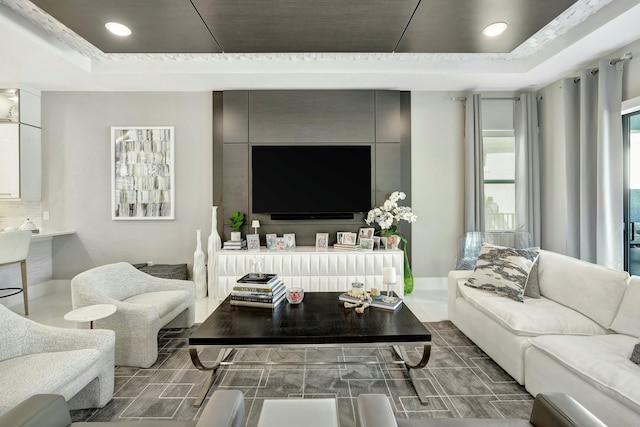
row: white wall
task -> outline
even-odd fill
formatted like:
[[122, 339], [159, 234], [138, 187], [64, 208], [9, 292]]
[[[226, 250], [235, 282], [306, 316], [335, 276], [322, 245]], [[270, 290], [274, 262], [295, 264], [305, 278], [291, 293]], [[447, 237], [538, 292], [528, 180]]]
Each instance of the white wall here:
[[[75, 230], [77, 235], [55, 238], [53, 248], [53, 271], [55, 279], [69, 279], [79, 272], [95, 266], [118, 261], [168, 263], [192, 263], [195, 246], [195, 230], [201, 227], [204, 247], [211, 229], [212, 177], [212, 93], [126, 93], [104, 92], [42, 92], [43, 146], [43, 189], [42, 210], [50, 212], [50, 221], [43, 221], [44, 230]], [[175, 221], [115, 221], [111, 220], [110, 147], [110, 126], [159, 126], [175, 126], [175, 204]]]
[[626, 62], [625, 67], [625, 72], [623, 80], [623, 101], [626, 100], [640, 97], [640, 41], [637, 41], [616, 52], [612, 57], [620, 56], [627, 52], [632, 52], [635, 59]]
[[[540, 104], [541, 169], [541, 246], [545, 249], [566, 253], [566, 237], [567, 229], [566, 212], [564, 123], [563, 108], [562, 81], [560, 80], [545, 87], [538, 92], [542, 97]], [[631, 99], [640, 96], [640, 41], [631, 44], [601, 59], [616, 58], [627, 52], [632, 52], [635, 59], [625, 62], [623, 85], [623, 100]], [[567, 77], [580, 75], [577, 69], [576, 72]], [[597, 67], [596, 62], [585, 68]]]
[[455, 265], [458, 240], [463, 234], [464, 159], [463, 155], [464, 127], [464, 110], [462, 102], [450, 100], [460, 94], [441, 92], [411, 92], [412, 179], [412, 208], [418, 216], [418, 221], [412, 225], [411, 239], [413, 251], [412, 269], [415, 277], [444, 277]]

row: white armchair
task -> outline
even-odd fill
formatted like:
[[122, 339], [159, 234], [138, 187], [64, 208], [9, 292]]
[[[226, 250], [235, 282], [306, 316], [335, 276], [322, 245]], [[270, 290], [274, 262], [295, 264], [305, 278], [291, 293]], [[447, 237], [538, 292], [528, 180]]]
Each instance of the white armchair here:
[[195, 319], [195, 284], [191, 281], [167, 279], [154, 277], [140, 271], [130, 264], [122, 262], [97, 267], [79, 274], [71, 280], [72, 302], [74, 309], [95, 304], [112, 304], [116, 306], [116, 312], [109, 317], [94, 321], [95, 327], [114, 330], [116, 334], [115, 364], [119, 366], [133, 366], [147, 368], [154, 364], [158, 357], [157, 338], [159, 330], [164, 327], [171, 328], [183, 328], [192, 326]]
[[28, 397], [40, 393], [54, 393], [63, 395], [72, 409], [103, 407], [111, 400], [114, 389], [114, 357], [115, 335], [111, 330], [79, 330], [46, 326], [25, 318], [0, 305], [0, 414], [4, 413]]

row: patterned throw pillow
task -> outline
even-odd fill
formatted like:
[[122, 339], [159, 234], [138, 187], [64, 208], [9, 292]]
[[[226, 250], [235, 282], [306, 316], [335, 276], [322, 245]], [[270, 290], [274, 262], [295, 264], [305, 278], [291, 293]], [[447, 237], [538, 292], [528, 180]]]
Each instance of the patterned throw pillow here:
[[631, 355], [630, 360], [634, 363], [638, 365], [640, 365], [640, 342], [635, 345]]
[[471, 287], [493, 292], [513, 299], [522, 303], [525, 288], [531, 269], [539, 254], [539, 248], [518, 249], [496, 246], [487, 243], [483, 243], [476, 263], [476, 267], [472, 275], [465, 284]]
[[524, 296], [539, 299], [541, 296], [539, 286], [538, 276], [538, 272], [539, 256], [534, 263], [530, 271], [525, 287]]

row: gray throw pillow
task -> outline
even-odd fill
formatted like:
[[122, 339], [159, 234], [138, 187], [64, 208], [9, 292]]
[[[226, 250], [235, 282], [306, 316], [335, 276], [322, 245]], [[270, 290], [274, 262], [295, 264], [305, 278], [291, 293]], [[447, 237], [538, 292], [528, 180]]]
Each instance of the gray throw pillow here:
[[541, 296], [539, 286], [538, 275], [538, 271], [539, 255], [535, 261], [530, 271], [525, 287], [524, 296], [539, 299]]
[[474, 272], [464, 285], [492, 292], [523, 302], [525, 287], [530, 272], [539, 253], [539, 248], [517, 249], [504, 247], [483, 243], [478, 258]]
[[634, 363], [638, 365], [640, 365], [640, 342], [635, 345], [631, 355], [630, 360]]

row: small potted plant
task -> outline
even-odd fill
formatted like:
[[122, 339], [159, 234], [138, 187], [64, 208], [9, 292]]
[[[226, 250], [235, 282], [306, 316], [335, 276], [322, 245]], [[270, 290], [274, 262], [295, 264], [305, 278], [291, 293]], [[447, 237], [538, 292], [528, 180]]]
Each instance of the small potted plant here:
[[231, 241], [241, 241], [241, 234], [240, 229], [244, 223], [245, 215], [241, 212], [233, 212], [232, 216], [224, 223], [230, 226], [232, 230], [231, 235]]

